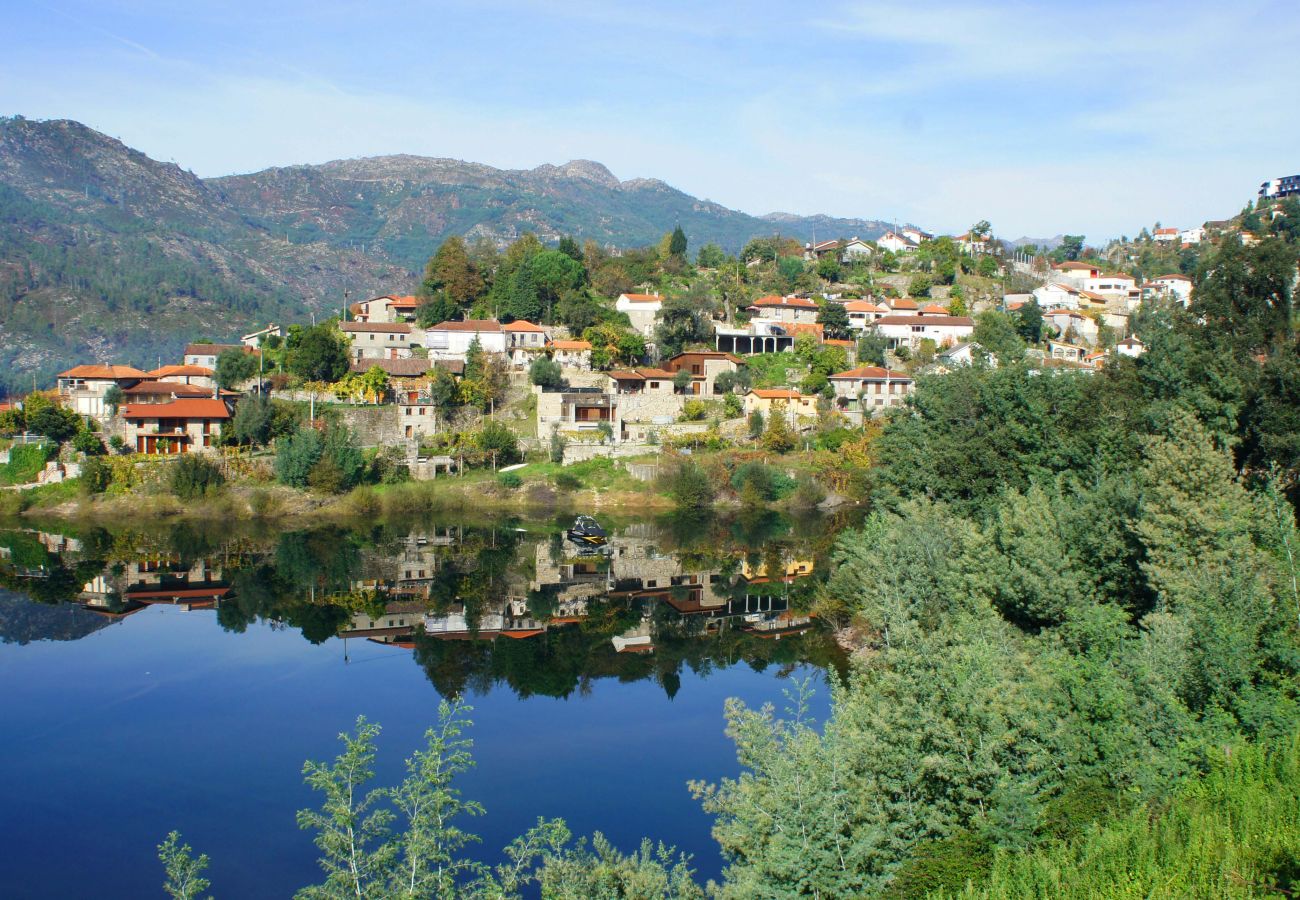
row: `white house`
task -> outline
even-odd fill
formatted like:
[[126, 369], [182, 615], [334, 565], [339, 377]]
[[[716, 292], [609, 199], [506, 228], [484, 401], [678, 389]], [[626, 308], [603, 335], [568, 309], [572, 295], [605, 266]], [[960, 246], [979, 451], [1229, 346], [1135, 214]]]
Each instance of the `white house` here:
[[1089, 353], [1088, 349], [1062, 341], [1048, 340], [1050, 359], [1082, 364]]
[[1045, 321], [1055, 327], [1063, 338], [1069, 335], [1071, 331], [1080, 339], [1086, 341], [1090, 344], [1095, 344], [1098, 336], [1098, 327], [1096, 322], [1090, 317], [1073, 310], [1055, 310], [1044, 314]]
[[511, 364], [517, 367], [527, 367], [531, 362], [534, 354], [545, 350], [550, 335], [544, 327], [525, 320], [515, 320], [503, 326], [506, 334]]
[[1058, 282], [1053, 282], [1034, 290], [1032, 295], [1043, 310], [1060, 309], [1077, 309], [1080, 304], [1080, 293], [1078, 288]]
[[264, 339], [270, 337], [284, 338], [286, 331], [283, 326], [271, 324], [267, 327], [241, 337], [241, 343], [245, 346], [253, 348], [260, 347]]
[[1193, 290], [1192, 280], [1187, 276], [1180, 274], [1167, 274], [1152, 279], [1144, 286], [1144, 290], [1150, 294], [1163, 294], [1168, 296], [1185, 306], [1191, 301]]
[[476, 338], [482, 350], [488, 353], [506, 353], [509, 348], [507, 333], [502, 325], [494, 320], [466, 320], [462, 321], [447, 321], [424, 330], [429, 359], [464, 360], [468, 350]]
[[1073, 283], [1079, 283], [1088, 278], [1096, 278], [1102, 275], [1101, 269], [1093, 264], [1076, 261], [1064, 261], [1053, 265], [1052, 267], [1059, 277], [1069, 280]]
[[850, 300], [843, 304], [848, 316], [850, 329], [863, 330], [878, 319], [890, 313], [890, 309], [865, 300]]
[[901, 229], [901, 236], [915, 244], [919, 245], [925, 241], [934, 239], [934, 235], [912, 226], [906, 226]]
[[794, 296], [785, 297], [772, 295], [760, 298], [753, 303], [750, 308], [755, 315], [764, 319], [787, 323], [815, 323], [819, 310], [818, 304], [813, 300]]
[[662, 308], [662, 296], [654, 294], [633, 294], [623, 293], [616, 299], [615, 310], [627, 314], [633, 328], [647, 338], [652, 337], [658, 314]]
[[872, 247], [865, 241], [855, 235], [840, 248], [840, 257], [843, 262], [849, 262], [868, 259], [873, 253]]
[[421, 346], [422, 337], [409, 324], [402, 322], [367, 322], [353, 321], [339, 323], [340, 330], [352, 341], [349, 354], [352, 359], [403, 359], [412, 357], [412, 347]]
[[351, 304], [349, 308], [354, 321], [377, 323], [410, 322], [414, 321], [416, 311], [421, 303], [420, 299], [412, 295], [384, 295]]
[[1115, 348], [1118, 355], [1134, 358], [1141, 356], [1146, 350], [1145, 344], [1136, 337], [1129, 337], [1117, 343]]
[[1207, 234], [1206, 230], [1202, 225], [1194, 228], [1180, 231], [1179, 239], [1182, 245], [1187, 246], [1201, 243], [1205, 239]]
[[563, 367], [587, 370], [591, 369], [592, 344], [584, 340], [552, 340], [547, 348], [552, 352], [552, 358]]
[[57, 375], [57, 389], [65, 405], [80, 415], [101, 418], [109, 412], [104, 397], [110, 387], [129, 388], [150, 377], [143, 371], [126, 365], [80, 365]]
[[851, 400], [861, 397], [864, 408], [871, 409], [900, 406], [912, 389], [915, 382], [908, 375], [879, 367], [865, 366], [832, 375], [828, 377], [837, 397]]
[[891, 347], [907, 346], [914, 350], [926, 339], [933, 341], [938, 348], [953, 346], [968, 338], [973, 333], [974, 323], [973, 318], [942, 315], [905, 315], [893, 314], [879, 319], [875, 322], [875, 329], [890, 341]]
[[1099, 276], [1085, 278], [1081, 285], [1082, 289], [1099, 294], [1111, 300], [1120, 300], [1127, 301], [1134, 298], [1141, 298], [1135, 278], [1125, 274], [1104, 274]]
[[1156, 228], [1152, 236], [1154, 241], [1164, 243], [1170, 243], [1179, 241], [1181, 231], [1177, 228]]
[[876, 241], [877, 245], [880, 249], [896, 253], [904, 253], [915, 251], [919, 246], [919, 240], [915, 240], [893, 231], [889, 231]]

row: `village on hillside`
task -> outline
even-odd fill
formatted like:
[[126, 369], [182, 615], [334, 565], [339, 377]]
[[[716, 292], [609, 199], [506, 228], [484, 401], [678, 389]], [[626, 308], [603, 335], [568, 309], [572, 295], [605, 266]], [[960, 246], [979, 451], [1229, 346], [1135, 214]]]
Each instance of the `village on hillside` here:
[[365, 452], [386, 478], [428, 479], [477, 465], [495, 468], [534, 456], [564, 465], [600, 457], [632, 458], [726, 446], [785, 450], [813, 446], [826, 433], [844, 434], [905, 405], [919, 377], [941, 376], [959, 367], [1021, 361], [1034, 368], [1092, 371], [1144, 353], [1143, 319], [1191, 301], [1200, 250], [1230, 240], [1248, 246], [1296, 209], [1290, 193], [1264, 185], [1258, 206], [1237, 218], [1182, 230], [1160, 226], [1098, 249], [1069, 236], [1057, 247], [1014, 246], [995, 239], [986, 221], [957, 236], [936, 236], [909, 225], [867, 241], [857, 237], [801, 243], [781, 236], [754, 239], [735, 258], [708, 244], [690, 260], [680, 227], [655, 247], [622, 251], [567, 239], [549, 249], [529, 234], [502, 250], [450, 239], [433, 256], [417, 293], [386, 292], [347, 304], [346, 315], [311, 324], [271, 324], [244, 335], [195, 335], [181, 358], [147, 371], [112, 359], [79, 362], [59, 374], [55, 388], [10, 401], [0, 413], [0, 427], [21, 443], [54, 443], [32, 481], [40, 483], [76, 478], [88, 456], [278, 455], [305, 429], [321, 436], [298, 466], [276, 463], [280, 482], [340, 491], [357, 483], [359, 467], [334, 463], [317, 472], [331, 440]]

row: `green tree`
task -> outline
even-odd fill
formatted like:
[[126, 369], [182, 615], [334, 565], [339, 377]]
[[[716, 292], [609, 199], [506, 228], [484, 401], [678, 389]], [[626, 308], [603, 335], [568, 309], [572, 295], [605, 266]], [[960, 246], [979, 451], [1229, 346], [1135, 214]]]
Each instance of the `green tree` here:
[[544, 250], [536, 255], [532, 261], [531, 270], [533, 280], [545, 310], [553, 310], [562, 297], [584, 287], [587, 279], [586, 271], [581, 262], [558, 250]]
[[304, 330], [295, 348], [289, 351], [286, 366], [290, 372], [306, 380], [331, 383], [342, 377], [348, 370], [348, 358], [346, 340], [329, 321]]
[[839, 280], [841, 276], [841, 266], [838, 257], [834, 252], [824, 254], [818, 258], [816, 265], [816, 271], [818, 276], [825, 281], [833, 283]]
[[254, 395], [243, 399], [236, 405], [230, 428], [230, 434], [238, 445], [263, 445], [270, 440], [273, 411], [271, 402], [266, 396]]
[[750, 414], [747, 421], [748, 431], [750, 438], [757, 440], [763, 434], [765, 427], [765, 420], [761, 410], [755, 408]]
[[669, 255], [679, 259], [684, 260], [686, 256], [688, 245], [686, 236], [680, 225], [676, 225], [671, 235], [668, 247]]
[[418, 325], [423, 328], [428, 328], [443, 322], [455, 320], [461, 318], [462, 308], [444, 292], [440, 291], [422, 302], [416, 311], [416, 320]]
[[322, 456], [324, 449], [324, 444], [321, 434], [313, 428], [301, 428], [295, 432], [277, 440], [274, 468], [276, 478], [280, 483], [299, 488], [306, 487], [310, 473]]
[[873, 326], [864, 330], [861, 338], [858, 343], [858, 359], [866, 364], [881, 367], [886, 366], [886, 354], [889, 348], [889, 339], [877, 331]]
[[704, 313], [686, 298], [676, 297], [663, 301], [655, 331], [655, 341], [660, 354], [664, 356], [673, 356], [680, 352], [690, 344], [707, 340], [711, 336], [710, 323]]
[[104, 403], [110, 410], [113, 416], [117, 415], [121, 407], [125, 402], [125, 395], [121, 388], [118, 384], [114, 383], [107, 388], [104, 395]]
[[158, 856], [165, 869], [164, 891], [175, 900], [198, 900], [210, 885], [209, 881], [201, 876], [210, 863], [206, 853], [195, 858], [192, 854], [192, 848], [187, 844], [180, 844], [180, 834], [173, 830], [164, 842], [158, 846]]
[[566, 235], [561, 237], [557, 249], [574, 260], [580, 263], [584, 263], [584, 254], [582, 249], [578, 244], [575, 239], [570, 236]]
[[1014, 362], [1024, 357], [1025, 345], [1017, 331], [1015, 322], [1011, 316], [998, 310], [986, 310], [978, 315], [971, 337], [971, 341], [1004, 364]]
[[843, 303], [831, 301], [823, 301], [818, 312], [817, 321], [822, 324], [825, 336], [829, 338], [840, 339], [847, 339], [850, 335], [849, 316]]
[[531, 364], [529, 370], [529, 378], [531, 383], [547, 389], [557, 389], [563, 386], [564, 382], [563, 374], [560, 365], [550, 358], [545, 356], [538, 356]]
[[26, 426], [30, 431], [43, 435], [60, 444], [74, 437], [81, 429], [81, 418], [72, 410], [50, 403], [45, 403], [38, 406], [29, 399], [26, 414]]
[[918, 274], [913, 276], [908, 285], [908, 295], [915, 298], [922, 298], [930, 296], [932, 284], [932, 280], [929, 276], [922, 274]]
[[215, 494], [225, 484], [225, 479], [218, 465], [204, 455], [197, 453], [185, 453], [172, 466], [170, 474], [170, 486], [172, 493], [182, 500], [188, 501]]
[[451, 236], [445, 240], [428, 262], [421, 288], [423, 295], [430, 298], [442, 292], [458, 306], [466, 306], [479, 296], [483, 289], [483, 281], [476, 267], [470, 259], [464, 240], [459, 236]]
[[673, 384], [675, 392], [679, 394], [689, 393], [688, 389], [693, 385], [693, 378], [691, 372], [687, 369], [680, 369], [675, 374], [673, 378]]
[[698, 250], [696, 263], [699, 268], [706, 269], [718, 269], [726, 263], [727, 257], [721, 247], [714, 243], [707, 243]]
[[1042, 340], [1043, 318], [1042, 310], [1035, 297], [1015, 311], [1015, 323], [1016, 331], [1024, 341], [1030, 344], [1037, 344]]
[[772, 406], [761, 441], [762, 445], [766, 450], [777, 453], [785, 453], [795, 448], [797, 438], [788, 418], [789, 414], [784, 404], [779, 401]]
[[1084, 235], [1064, 235], [1054, 255], [1063, 261], [1076, 261], [1082, 256], [1084, 241]]
[[217, 358], [214, 379], [220, 387], [227, 390], [232, 390], [238, 385], [253, 377], [258, 372], [258, 362], [254, 355], [241, 349], [229, 349], [222, 352]]

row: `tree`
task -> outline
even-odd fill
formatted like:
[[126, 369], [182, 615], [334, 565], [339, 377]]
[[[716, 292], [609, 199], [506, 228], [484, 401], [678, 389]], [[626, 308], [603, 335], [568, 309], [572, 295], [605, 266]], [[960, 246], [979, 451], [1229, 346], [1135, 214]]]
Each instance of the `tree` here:
[[1015, 322], [1011, 316], [998, 310], [987, 310], [978, 315], [970, 340], [987, 353], [997, 357], [1000, 362], [1006, 363], [1016, 361], [1023, 357], [1025, 349], [1024, 343], [1017, 332]]
[[273, 412], [271, 401], [264, 396], [255, 395], [243, 399], [236, 405], [230, 428], [230, 434], [238, 445], [264, 445], [270, 438]]
[[792, 291], [799, 288], [807, 272], [807, 268], [802, 258], [795, 256], [782, 256], [777, 260], [776, 275], [784, 291]]
[[760, 409], [756, 408], [749, 414], [747, 425], [750, 438], [757, 440], [763, 434], [765, 426], [765, 419]]
[[312, 428], [300, 428], [295, 432], [278, 439], [274, 464], [274, 469], [277, 480], [281, 483], [294, 487], [302, 488], [307, 486], [309, 475], [323, 454], [324, 444], [321, 433]]
[[991, 225], [988, 220], [982, 220], [971, 226], [968, 233], [971, 238], [988, 238], [992, 232]]
[[603, 306], [586, 290], [571, 290], [563, 293], [554, 308], [554, 317], [557, 322], [566, 326], [572, 334], [580, 334], [587, 329], [604, 321], [608, 315], [608, 310]]
[[422, 302], [416, 311], [416, 320], [418, 325], [423, 328], [428, 328], [443, 322], [459, 319], [462, 313], [462, 308], [444, 292], [440, 291]]
[[321, 852], [320, 864], [326, 876], [322, 884], [303, 889], [296, 895], [307, 900], [330, 900], [344, 896], [363, 898], [379, 896], [379, 888], [397, 857], [398, 848], [387, 840], [395, 814], [379, 805], [385, 792], [365, 789], [374, 776], [375, 742], [381, 727], [358, 717], [355, 735], [340, 734], [344, 748], [332, 764], [309, 761], [303, 767], [304, 781], [323, 796], [321, 808], [300, 810], [297, 817], [299, 828], [316, 832], [314, 842]]
[[849, 316], [843, 303], [831, 301], [824, 301], [818, 311], [817, 322], [823, 325], [824, 335], [829, 338], [840, 339], [846, 339], [850, 336]]
[[455, 235], [446, 239], [427, 263], [421, 289], [425, 297], [432, 297], [441, 292], [458, 305], [465, 306], [472, 302], [483, 290], [483, 279], [470, 259], [463, 238]]
[[841, 266], [837, 254], [833, 252], [827, 252], [819, 257], [816, 264], [817, 275], [824, 280], [832, 283], [838, 281], [841, 275]]
[[198, 900], [211, 883], [201, 875], [210, 863], [207, 855], [203, 854], [196, 858], [192, 856], [192, 848], [187, 844], [180, 844], [180, 834], [173, 830], [168, 835], [164, 843], [158, 846], [158, 857], [164, 866], [165, 874], [164, 891], [175, 900]]
[[1223, 241], [1216, 252], [1203, 262], [1197, 276], [1191, 312], [1205, 321], [1206, 327], [1226, 336], [1231, 347], [1239, 354], [1248, 355], [1290, 342], [1293, 311], [1292, 288], [1297, 262], [1297, 249], [1277, 239], [1269, 239], [1247, 249], [1234, 235]]
[[909, 283], [908, 290], [908, 295], [915, 298], [922, 298], [930, 296], [932, 284], [932, 280], [929, 276], [922, 274], [918, 274], [913, 276]]
[[170, 474], [170, 487], [173, 494], [183, 501], [190, 501], [215, 494], [225, 482], [225, 478], [217, 464], [199, 453], [185, 453], [173, 464]]
[[104, 397], [104, 402], [109, 408], [113, 416], [117, 415], [120, 408], [125, 402], [125, 395], [121, 388], [118, 384], [114, 383], [109, 386], [105, 392]]
[[492, 455], [496, 464], [509, 463], [515, 460], [519, 454], [517, 437], [511, 429], [501, 422], [494, 420], [488, 420], [482, 427], [478, 433], [475, 440], [477, 446], [480, 451]]
[[26, 413], [26, 426], [30, 431], [43, 435], [60, 444], [74, 437], [81, 429], [81, 418], [72, 410], [47, 402], [36, 405], [29, 397]]
[[722, 266], [727, 260], [727, 256], [720, 246], [714, 243], [709, 243], [702, 246], [697, 254], [696, 265], [702, 269], [716, 269]]
[[308, 381], [331, 383], [338, 380], [348, 371], [348, 356], [345, 339], [329, 321], [304, 330], [296, 347], [289, 352], [286, 366], [290, 372]]
[[258, 372], [258, 362], [254, 355], [242, 349], [229, 349], [222, 352], [216, 360], [214, 379], [222, 389], [233, 390], [238, 385], [253, 377]]
[[1056, 255], [1063, 261], [1077, 261], [1082, 254], [1084, 242], [1084, 235], [1064, 235], [1056, 251]]
[[680, 225], [676, 225], [671, 235], [668, 247], [669, 255], [676, 258], [684, 261], [686, 256], [688, 245], [686, 236]]
[[557, 249], [574, 260], [580, 263], [584, 263], [584, 254], [582, 249], [578, 244], [575, 239], [570, 236], [566, 235], [561, 237]]
[[777, 402], [772, 406], [761, 441], [763, 448], [776, 453], [784, 453], [794, 449], [796, 442], [796, 436], [790, 424], [786, 408], [783, 403]]
[[529, 370], [529, 378], [531, 383], [549, 390], [559, 389], [563, 386], [564, 380], [561, 366], [548, 356], [538, 356], [531, 364]]
[[1042, 340], [1043, 318], [1043, 313], [1035, 297], [1023, 305], [1015, 313], [1015, 326], [1017, 332], [1023, 340], [1030, 344], [1037, 344]]
[[695, 463], [688, 459], [680, 462], [668, 476], [668, 492], [680, 510], [698, 510], [710, 507], [715, 497], [715, 488], [711, 478]]
[[684, 297], [672, 297], [663, 302], [659, 315], [655, 333], [655, 342], [661, 355], [666, 356], [673, 356], [682, 351], [689, 344], [707, 340], [711, 335], [707, 318], [697, 307]]
[[886, 365], [886, 354], [889, 348], [889, 339], [880, 333], [873, 327], [865, 329], [858, 344], [858, 359], [867, 364], [882, 367]]
[[986, 278], [992, 278], [997, 274], [998, 268], [997, 262], [992, 256], [984, 255], [980, 259], [976, 266], [976, 270], [979, 275]]
[[679, 394], [689, 393], [689, 389], [693, 383], [693, 378], [691, 372], [687, 369], [680, 369], [675, 374], [673, 378], [673, 384], [675, 392]]

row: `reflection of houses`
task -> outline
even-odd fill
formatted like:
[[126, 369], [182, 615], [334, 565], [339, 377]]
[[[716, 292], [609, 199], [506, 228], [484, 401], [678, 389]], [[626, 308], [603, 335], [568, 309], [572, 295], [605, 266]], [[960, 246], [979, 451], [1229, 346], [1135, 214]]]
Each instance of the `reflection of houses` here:
[[364, 611], [355, 613], [348, 627], [338, 634], [343, 638], [362, 638], [379, 643], [403, 646], [410, 646], [417, 627], [422, 626], [426, 609], [423, 601], [396, 601], [385, 604], [382, 615], [374, 616]]
[[504, 609], [485, 613], [475, 622], [466, 617], [464, 606], [457, 603], [448, 613], [441, 615], [428, 614], [424, 616], [423, 625], [425, 633], [434, 638], [449, 640], [480, 639], [491, 640], [500, 637], [512, 639], [523, 639], [538, 636], [546, 631], [547, 623], [537, 620], [527, 613], [521, 602], [512, 601], [505, 604]]
[[209, 560], [201, 559], [187, 565], [176, 556], [166, 555], [128, 563], [124, 575], [126, 586], [121, 595], [127, 603], [159, 604], [167, 603], [180, 605], [187, 609], [213, 607], [231, 591], [223, 576], [222, 567]]

